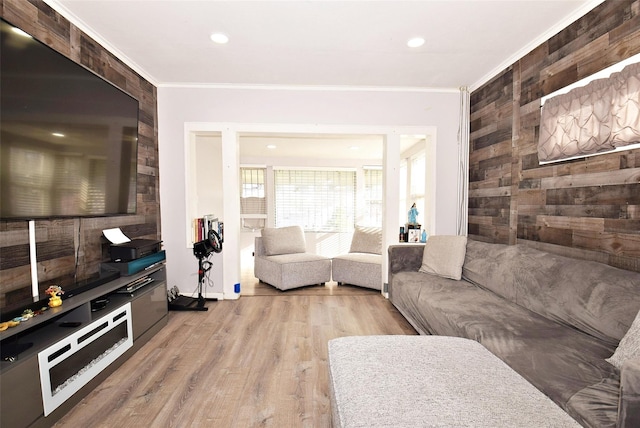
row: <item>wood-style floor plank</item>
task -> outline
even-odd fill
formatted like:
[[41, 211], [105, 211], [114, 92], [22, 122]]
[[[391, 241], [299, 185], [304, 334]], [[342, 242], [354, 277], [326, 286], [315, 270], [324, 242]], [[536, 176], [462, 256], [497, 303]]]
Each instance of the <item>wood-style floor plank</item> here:
[[336, 337], [355, 335], [396, 334], [416, 334], [412, 328], [387, 300], [376, 291], [330, 284], [281, 292], [263, 284], [256, 284], [249, 295], [243, 295], [240, 299], [208, 302], [208, 312], [170, 312], [169, 324], [57, 423], [56, 427], [268, 427], [330, 427], [330, 418], [327, 361], [327, 341]]

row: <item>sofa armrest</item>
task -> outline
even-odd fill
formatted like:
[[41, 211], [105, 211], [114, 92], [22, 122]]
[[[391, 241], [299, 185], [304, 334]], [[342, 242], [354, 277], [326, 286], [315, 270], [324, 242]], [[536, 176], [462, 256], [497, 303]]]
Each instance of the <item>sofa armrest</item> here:
[[640, 427], [640, 358], [633, 358], [624, 363], [620, 372], [620, 396], [618, 410], [618, 418], [616, 426], [618, 428]]
[[424, 244], [403, 244], [399, 245], [392, 245], [388, 247], [389, 263], [389, 276], [395, 273], [403, 271], [410, 271], [417, 272], [422, 264], [424, 249]]

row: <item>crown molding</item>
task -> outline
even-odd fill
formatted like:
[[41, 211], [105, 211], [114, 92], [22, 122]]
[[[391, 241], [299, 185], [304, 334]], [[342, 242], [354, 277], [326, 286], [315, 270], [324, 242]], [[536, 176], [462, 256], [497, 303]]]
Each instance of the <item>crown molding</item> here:
[[337, 85], [290, 85], [268, 84], [230, 84], [208, 83], [192, 83], [184, 82], [182, 83], [162, 83], [156, 86], [164, 88], [192, 88], [203, 89], [258, 90], [297, 91], [320, 91], [353, 92], [411, 92], [434, 93], [460, 93], [460, 88], [418, 87], [390, 86], [359, 86]]
[[591, 0], [561, 21], [552, 27], [509, 57], [472, 85], [469, 88], [470, 92], [473, 92], [512, 65], [539, 46], [583, 16], [605, 1], [606, 0]]
[[120, 51], [91, 29], [92, 28], [56, 0], [42, 0], [53, 9], [95, 41], [138, 74], [155, 86], [158, 87], [158, 81], [134, 61]]

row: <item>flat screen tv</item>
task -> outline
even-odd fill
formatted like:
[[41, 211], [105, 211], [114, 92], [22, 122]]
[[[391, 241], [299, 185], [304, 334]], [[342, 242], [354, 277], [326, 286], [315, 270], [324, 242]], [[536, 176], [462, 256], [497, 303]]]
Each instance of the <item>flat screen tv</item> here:
[[75, 217], [90, 217], [131, 214], [136, 212], [137, 140], [138, 132], [138, 101], [104, 79], [33, 38], [15, 31], [15, 27], [1, 19], [0, 79], [0, 220]]

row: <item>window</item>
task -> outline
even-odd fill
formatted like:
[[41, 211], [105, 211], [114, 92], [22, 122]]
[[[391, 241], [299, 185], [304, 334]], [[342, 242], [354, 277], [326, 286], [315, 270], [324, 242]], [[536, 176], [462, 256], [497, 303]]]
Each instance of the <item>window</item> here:
[[241, 180], [240, 178], [241, 186], [240, 205], [241, 213], [241, 225], [243, 229], [248, 229], [252, 230], [265, 228], [266, 223], [267, 213], [266, 208], [265, 185], [265, 168], [240, 168]]
[[407, 201], [408, 170], [408, 164], [407, 159], [401, 159], [400, 163], [399, 172], [399, 218], [402, 226], [407, 219], [408, 206]]
[[308, 232], [347, 232], [353, 229], [355, 216], [356, 176], [355, 171], [339, 170], [291, 170], [279, 169], [274, 171], [275, 201], [275, 226], [279, 227], [298, 225]]
[[362, 223], [363, 226], [381, 227], [382, 223], [383, 199], [383, 172], [381, 167], [364, 167], [364, 206], [363, 208], [364, 212]]
[[423, 224], [425, 201], [426, 153], [422, 151], [411, 158], [410, 179], [410, 196], [411, 204], [415, 203], [419, 212], [417, 219], [418, 223]]
[[414, 154], [401, 159], [399, 170], [399, 202], [400, 210], [399, 217], [403, 226], [408, 220], [408, 212], [413, 204], [415, 203], [418, 211], [417, 222], [423, 225], [426, 196], [426, 152], [424, 149], [416, 152]]

